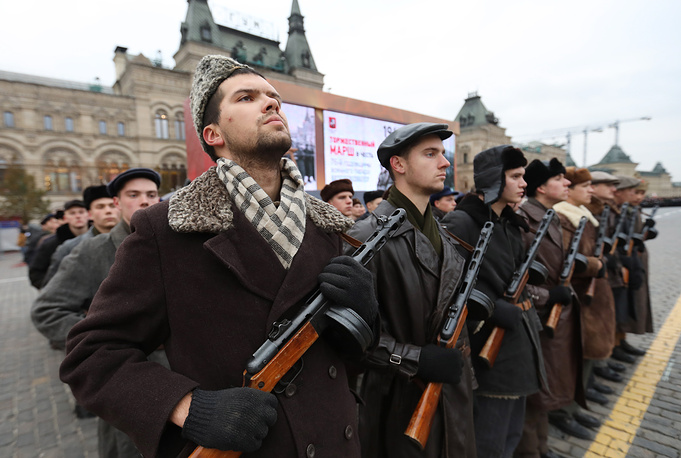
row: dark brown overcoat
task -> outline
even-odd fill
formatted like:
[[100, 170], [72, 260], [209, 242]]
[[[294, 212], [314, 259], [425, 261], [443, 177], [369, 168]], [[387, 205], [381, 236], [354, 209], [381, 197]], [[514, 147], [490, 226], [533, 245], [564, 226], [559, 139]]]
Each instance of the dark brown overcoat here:
[[[435, 343], [448, 308], [454, 302], [458, 285], [464, 268], [465, 260], [458, 252], [459, 244], [443, 229], [439, 228], [443, 246], [443, 256], [441, 261], [430, 240], [407, 220], [367, 266], [374, 274], [378, 299], [381, 312], [382, 332], [379, 345], [370, 353], [360, 389], [364, 404], [360, 406], [360, 423], [362, 439], [362, 457], [367, 458], [476, 458], [473, 419], [473, 378], [467, 330], [465, 325], [456, 345], [464, 354], [464, 366], [461, 382], [457, 385], [444, 384], [426, 448], [423, 452], [403, 434], [423, 391], [423, 383], [414, 378], [417, 371], [421, 347], [429, 343]], [[366, 239], [374, 230], [378, 221], [373, 215], [353, 226], [349, 234], [361, 240]], [[374, 212], [375, 215], [391, 215], [396, 208], [389, 202], [383, 201]]]
[[[528, 402], [537, 405], [540, 410], [547, 411], [555, 410], [566, 406], [576, 399], [584, 404], [581, 369], [582, 357], [578, 302], [575, 298], [571, 306], [563, 307], [554, 337], [550, 339], [545, 332], [539, 333], [544, 359], [549, 391], [542, 389], [539, 393], [528, 398]], [[550, 224], [548, 233], [541, 243], [536, 259], [549, 270], [547, 282], [541, 286], [528, 285], [527, 289], [533, 297], [535, 306], [544, 324], [551, 311], [552, 304], [547, 304], [550, 289], [558, 285], [565, 255], [562, 232], [557, 215]], [[547, 209], [534, 198], [530, 198], [519, 208], [518, 213], [526, 220], [532, 232], [537, 230]], [[533, 232], [522, 233], [527, 249], [535, 237]]]
[[[596, 239], [598, 235], [598, 229], [589, 218], [586, 224], [583, 235], [580, 242], [578, 251], [587, 258], [587, 267], [585, 271], [573, 275], [571, 283], [580, 301], [581, 332], [583, 353], [584, 359], [605, 359], [609, 357], [614, 346], [615, 324], [615, 307], [611, 289], [606, 277], [596, 278], [600, 268], [600, 264], [597, 258], [593, 256], [596, 246]], [[581, 209], [565, 202], [553, 207], [558, 213], [563, 231], [564, 245], [569, 246], [576, 231], [580, 217], [589, 211], [585, 208]], [[586, 296], [592, 280], [596, 283], [593, 297], [590, 303]], [[595, 223], [600, 224], [595, 218]]]
[[[93, 301], [88, 317], [74, 327], [68, 338], [68, 354], [61, 367], [61, 376], [71, 387], [80, 404], [131, 436], [145, 457], [187, 456], [195, 446], [182, 438], [180, 429], [166, 421], [177, 402], [195, 387], [211, 390], [242, 386], [242, 374], [249, 356], [264, 342], [273, 321], [290, 311], [318, 286], [317, 276], [331, 258], [343, 252], [339, 232], [349, 228], [348, 220], [329, 205], [306, 195], [307, 218], [304, 239], [288, 271], [283, 268], [273, 251], [243, 214], [232, 206], [225, 187], [212, 168], [176, 194], [172, 200], [135, 213], [131, 226], [134, 232], [121, 245], [114, 264]], [[309, 456], [358, 457], [360, 453], [356, 422], [356, 400], [350, 391], [343, 359], [320, 338], [303, 357], [303, 369], [286, 392], [278, 395], [278, 418], [259, 450], [248, 457], [304, 457]], [[172, 370], [146, 360], [146, 355], [163, 344]]]

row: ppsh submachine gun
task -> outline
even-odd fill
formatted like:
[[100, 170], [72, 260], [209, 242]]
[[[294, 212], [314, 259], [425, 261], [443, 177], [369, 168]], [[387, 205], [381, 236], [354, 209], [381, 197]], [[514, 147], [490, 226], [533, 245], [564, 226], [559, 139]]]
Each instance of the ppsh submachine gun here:
[[[570, 287], [572, 277], [575, 270], [579, 273], [587, 269], [587, 261], [584, 256], [578, 252], [579, 245], [587, 222], [587, 217], [583, 216], [580, 220], [579, 224], [573, 236], [568, 249], [568, 252], [563, 264], [559, 279], [559, 285]], [[562, 312], [563, 304], [557, 303], [552, 306], [551, 311], [546, 323], [545, 331], [549, 337], [553, 337]]]
[[[607, 231], [607, 225], [610, 212], [610, 206], [605, 205], [599, 223], [599, 228], [594, 252], [593, 256], [599, 259], [604, 264], [603, 258], [605, 253], [609, 252], [610, 249], [609, 240], [606, 233]], [[590, 305], [594, 297], [596, 284], [596, 277], [593, 277], [591, 280], [585, 296], [585, 301], [586, 305]]]
[[[243, 386], [267, 392], [271, 391], [294, 366], [319, 337], [328, 330], [336, 334], [340, 333], [348, 338], [347, 344], [356, 351], [363, 351], [371, 344], [373, 337], [372, 328], [356, 313], [350, 309], [337, 307], [325, 299], [320, 290], [316, 290], [294, 316], [275, 322], [267, 339], [253, 354], [249, 360], [243, 375]], [[405, 209], [398, 209], [389, 216], [380, 216], [376, 231], [350, 256], [365, 266], [395, 233], [406, 219]], [[198, 446], [189, 458], [233, 458], [241, 455], [240, 451], [225, 451]]]
[[[474, 288], [481, 264], [488, 247], [494, 226], [493, 222], [488, 222], [483, 226], [478, 240], [471, 255], [464, 280], [460, 285], [454, 302], [449, 308], [444, 323], [437, 340], [438, 345], [445, 348], [454, 348], [464, 325], [467, 315], [467, 303]], [[409, 424], [404, 434], [414, 440], [423, 449], [428, 439], [434, 414], [437, 408], [441, 394], [443, 383], [429, 382], [426, 387], [412, 416]]]
[[[546, 267], [535, 261], [541, 242], [548, 232], [551, 222], [555, 215], [554, 209], [549, 209], [544, 215], [533, 240], [526, 254], [524, 261], [514, 273], [511, 281], [504, 295], [504, 299], [527, 311], [532, 305], [530, 300], [520, 301], [520, 297], [528, 281], [532, 284], [541, 284], [546, 278], [548, 274]], [[502, 327], [495, 326], [478, 356], [482, 359], [487, 366], [492, 368], [500, 350], [505, 331]]]

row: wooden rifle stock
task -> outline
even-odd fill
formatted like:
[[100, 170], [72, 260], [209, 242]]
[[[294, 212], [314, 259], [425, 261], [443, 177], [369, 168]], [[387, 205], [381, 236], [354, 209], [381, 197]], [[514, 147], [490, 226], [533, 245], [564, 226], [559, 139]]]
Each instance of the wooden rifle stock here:
[[[263, 391], [270, 392], [314, 343], [329, 322], [324, 316], [330, 305], [318, 289], [291, 319], [285, 319], [274, 323], [273, 328], [264, 344], [251, 357], [243, 374], [243, 386]], [[382, 216], [375, 231], [351, 256], [362, 265], [366, 265], [398, 229], [406, 219], [406, 210], [398, 209], [388, 217]], [[225, 451], [197, 446], [189, 458], [235, 458], [241, 455], [241, 451]]]
[[[554, 209], [548, 209], [543, 217], [539, 227], [536, 232], [535, 236], [527, 252], [525, 260], [514, 274], [511, 282], [505, 293], [504, 298], [511, 303], [524, 309], [526, 307], [524, 303], [519, 303], [519, 299], [526, 285], [529, 278], [529, 271], [534, 260], [538, 252], [539, 245], [547, 233], [555, 213]], [[488, 367], [492, 368], [499, 352], [505, 331], [497, 326], [493, 328], [491, 333], [478, 356]]]
[[[575, 263], [578, 253], [578, 248], [588, 219], [584, 215], [580, 220], [580, 222], [570, 243], [568, 251], [560, 277], [560, 286], [570, 286], [572, 276], [574, 272]], [[546, 324], [545, 330], [550, 337], [553, 337], [562, 312], [563, 304], [557, 303], [553, 306]]]
[[[487, 222], [481, 231], [478, 241], [469, 261], [466, 275], [457, 295], [454, 304], [449, 308], [447, 316], [437, 340], [438, 345], [448, 348], [454, 348], [462, 330], [467, 316], [467, 308], [466, 304], [474, 288], [481, 264], [488, 246], [494, 227], [493, 223]], [[438, 405], [443, 385], [442, 383], [430, 382], [426, 387], [416, 407], [404, 434], [413, 440], [423, 449], [427, 442], [430, 432], [434, 415]]]

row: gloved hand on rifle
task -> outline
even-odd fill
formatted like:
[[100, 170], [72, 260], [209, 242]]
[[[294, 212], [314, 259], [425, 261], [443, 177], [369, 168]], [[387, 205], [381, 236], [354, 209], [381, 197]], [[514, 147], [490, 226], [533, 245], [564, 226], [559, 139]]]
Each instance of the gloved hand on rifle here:
[[237, 387], [215, 391], [207, 391], [196, 388], [193, 392], [189, 412], [182, 430], [182, 437], [202, 446], [226, 451], [231, 450], [235, 451], [252, 452], [259, 449], [270, 428], [275, 422], [277, 418], [277, 399], [273, 394], [246, 387]]
[[461, 380], [463, 369], [463, 358], [460, 350], [453, 348], [444, 348], [438, 345], [433, 344], [429, 344], [421, 348], [416, 376], [425, 382], [446, 383], [454, 385], [458, 384]]
[[378, 313], [378, 303], [374, 293], [373, 278], [371, 272], [350, 256], [340, 256], [332, 259], [319, 276], [319, 288], [325, 297], [339, 306], [354, 310], [371, 328]]
[[654, 219], [652, 218], [648, 218], [644, 223], [644, 225], [650, 228], [652, 228], [654, 227], [656, 223]]
[[546, 305], [549, 306], [556, 304], [560, 304], [566, 306], [570, 305], [572, 301], [572, 293], [570, 288], [566, 286], [559, 285], [554, 287], [549, 290], [549, 296]]
[[492, 322], [497, 326], [510, 330], [515, 328], [522, 321], [522, 312], [521, 308], [501, 298], [495, 299], [495, 307], [491, 317]]
[[615, 271], [617, 270], [619, 266], [619, 262], [617, 256], [618, 255], [608, 254], [610, 253], [604, 255], [606, 262], [607, 268], [611, 271]]

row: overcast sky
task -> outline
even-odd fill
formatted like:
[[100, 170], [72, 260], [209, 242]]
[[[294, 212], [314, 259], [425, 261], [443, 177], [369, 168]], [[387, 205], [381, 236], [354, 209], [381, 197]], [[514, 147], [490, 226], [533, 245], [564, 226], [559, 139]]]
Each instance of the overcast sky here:
[[[542, 138], [557, 131], [605, 128], [588, 135], [587, 164], [597, 163], [614, 143], [615, 134], [609, 123], [650, 116], [652, 120], [621, 122], [619, 145], [645, 172], [661, 161], [676, 181], [681, 181], [681, 155], [677, 152], [681, 139], [681, 2], [672, 0], [647, 1], [581, 0], [566, 2], [531, 0], [522, 1], [348, 0], [341, 2], [299, 0], [308, 39], [318, 70], [325, 74], [325, 90], [341, 95], [453, 120], [469, 92], [478, 92], [487, 108], [493, 111], [515, 141], [565, 142], [565, 137]], [[90, 83], [97, 76], [105, 86], [114, 84], [113, 52], [116, 46], [128, 47], [130, 53], [155, 57], [160, 49], [165, 66], [174, 66], [173, 56], [180, 44], [180, 24], [186, 16], [187, 0], [28, 0], [18, 1], [0, 0], [0, 14], [4, 20], [0, 32], [0, 69]], [[210, 0], [215, 4], [270, 22], [285, 47], [291, 4], [289, 0]], [[584, 134], [573, 133], [571, 154], [580, 167], [583, 163]]]

